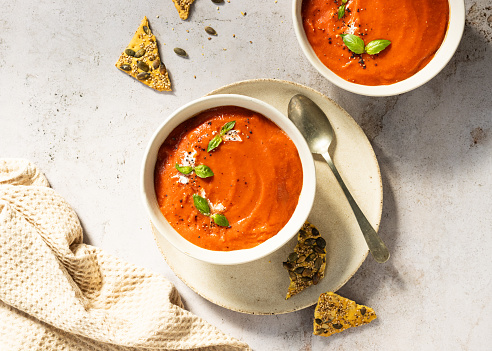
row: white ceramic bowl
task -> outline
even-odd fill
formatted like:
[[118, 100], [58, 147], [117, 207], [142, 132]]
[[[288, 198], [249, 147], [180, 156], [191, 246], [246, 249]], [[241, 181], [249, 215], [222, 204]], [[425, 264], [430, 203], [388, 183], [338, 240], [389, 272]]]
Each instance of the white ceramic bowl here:
[[[164, 236], [171, 244], [184, 253], [194, 258], [208, 263], [230, 265], [244, 263], [259, 259], [273, 252], [281, 247], [293, 237], [301, 227], [310, 213], [315, 196], [316, 180], [313, 157], [305, 140], [293, 123], [285, 116], [275, 108], [262, 101], [242, 95], [226, 94], [205, 97], [198, 99], [187, 104], [176, 111], [159, 127], [152, 137], [145, 151], [141, 172], [141, 191], [144, 203], [151, 221], [159, 235]], [[184, 239], [168, 222], [159, 210], [154, 187], [154, 172], [158, 151], [160, 147], [167, 137], [179, 124], [205, 110], [216, 107], [230, 105], [243, 107], [257, 112], [270, 119], [288, 135], [297, 148], [303, 170], [303, 185], [297, 206], [292, 216], [286, 225], [274, 236], [258, 246], [249, 249], [230, 251], [214, 251], [201, 248]]]
[[450, 9], [449, 26], [444, 40], [441, 46], [431, 61], [422, 69], [412, 76], [400, 82], [389, 85], [370, 86], [352, 83], [341, 78], [325, 66], [317, 57], [308, 40], [303, 27], [301, 14], [302, 0], [293, 0], [293, 15], [294, 29], [298, 41], [303, 52], [313, 66], [326, 78], [331, 82], [341, 88], [354, 93], [369, 96], [390, 96], [404, 93], [414, 89], [424, 84], [438, 74], [447, 64], [454, 54], [459, 44], [463, 33], [465, 21], [465, 9], [463, 0], [449, 0]]

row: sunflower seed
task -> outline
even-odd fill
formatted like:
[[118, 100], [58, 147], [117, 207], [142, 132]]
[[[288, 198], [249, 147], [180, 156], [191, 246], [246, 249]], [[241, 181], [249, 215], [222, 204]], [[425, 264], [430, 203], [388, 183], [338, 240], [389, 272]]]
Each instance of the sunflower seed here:
[[317, 228], [313, 227], [312, 228], [312, 235], [315, 236], [319, 236], [319, 232]]
[[360, 309], [360, 313], [363, 315], [365, 315], [366, 311], [366, 309], [367, 308], [363, 307]]
[[147, 26], [143, 26], [143, 29], [146, 34], [149, 34], [149, 28]]
[[315, 270], [319, 270], [322, 264], [322, 260], [319, 256], [314, 263], [314, 266]]
[[293, 271], [298, 274], [302, 274], [305, 268], [303, 267], [298, 267]]
[[336, 329], [340, 329], [344, 326], [341, 324], [337, 323], [333, 323], [332, 326]]
[[324, 253], [324, 249], [318, 246], [314, 246], [313, 248], [315, 252], [320, 253], [318, 254], [322, 254]]
[[119, 67], [123, 70], [128, 71], [132, 70], [131, 69], [131, 65], [127, 64], [123, 64]]
[[188, 55], [186, 51], [180, 48], [174, 48], [174, 52], [178, 55], [183, 57], [187, 57]]
[[307, 262], [310, 262], [316, 259], [319, 256], [315, 253], [311, 253], [306, 259]]
[[302, 263], [306, 260], [306, 256], [300, 256], [297, 261], [298, 265], [300, 263]]
[[313, 277], [313, 284], [316, 285], [318, 284], [320, 280], [320, 275], [318, 271]]
[[312, 269], [308, 268], [304, 269], [304, 270], [302, 274], [302, 276], [307, 277], [312, 275]]
[[316, 318], [315, 321], [317, 324], [321, 324], [322, 322], [322, 320], [318, 318]]
[[293, 266], [291, 263], [287, 262], [283, 262], [283, 267], [289, 270], [290, 270], [294, 267]]
[[212, 2], [216, 4], [222, 3], [225, 1], [223, 0], [211, 0]]
[[156, 60], [152, 63], [152, 68], [155, 70], [159, 68], [160, 64], [160, 60], [158, 59]]
[[129, 57], [130, 56], [134, 57], [135, 55], [135, 51], [131, 49], [127, 48], [126, 50], [125, 48], [125, 55], [126, 53]]
[[315, 245], [316, 241], [316, 239], [312, 238], [308, 238], [310, 239], [306, 239], [304, 242], [305, 245], [311, 246]]

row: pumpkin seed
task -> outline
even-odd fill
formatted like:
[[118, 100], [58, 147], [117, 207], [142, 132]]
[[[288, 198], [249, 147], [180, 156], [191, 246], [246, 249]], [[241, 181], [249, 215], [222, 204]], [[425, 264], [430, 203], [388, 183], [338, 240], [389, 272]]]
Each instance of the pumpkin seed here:
[[297, 263], [302, 263], [306, 260], [306, 256], [302, 255], [304, 256], [300, 256], [297, 261]]
[[329, 327], [329, 325], [325, 323], [320, 326], [324, 329], [330, 328]]
[[314, 246], [313, 248], [315, 252], [320, 253], [318, 254], [322, 254], [324, 253], [324, 249], [318, 246]]
[[123, 70], [128, 71], [132, 70], [131, 69], [131, 65], [127, 64], [123, 64], [119, 67]]
[[319, 236], [319, 232], [317, 228], [313, 227], [312, 228], [312, 235], [315, 236]]
[[206, 29], [205, 30], [208, 34], [213, 35], [217, 35], [217, 33], [212, 27], [208, 26], [204, 28]]
[[149, 34], [149, 28], [147, 26], [143, 26], [143, 29], [146, 34]]
[[314, 263], [314, 266], [315, 270], [319, 270], [322, 264], [322, 260], [319, 256]]
[[342, 324], [338, 323], [333, 323], [332, 326], [336, 329], [340, 329], [344, 326]]
[[312, 269], [308, 268], [307, 268], [302, 272], [302, 276], [307, 277], [312, 275]]
[[222, 3], [223, 3], [224, 0], [211, 0], [212, 2], [217, 4]]
[[159, 70], [160, 74], [164, 74], [162, 75], [166, 74], [167, 70], [166, 69], [166, 65], [165, 67], [164, 63], [161, 62], [160, 67], [159, 65]]
[[326, 242], [322, 237], [318, 237], [316, 240], [317, 247], [318, 246], [322, 248], [325, 248], [326, 244]]
[[294, 267], [293, 266], [291, 263], [287, 262], [283, 262], [283, 267], [289, 270], [290, 270]]
[[365, 315], [366, 311], [366, 308], [364, 307], [363, 306], [360, 310], [361, 315]]
[[297, 276], [296, 275], [293, 271], [289, 271], [289, 276], [292, 280], [296, 279]]
[[322, 320], [318, 318], [316, 318], [315, 321], [317, 324], [321, 324], [322, 322]]
[[301, 280], [304, 282], [306, 282], [306, 283], [311, 281], [312, 279], [311, 277], [307, 277], [303, 276], [302, 278], [301, 276]]
[[292, 262], [292, 263], [296, 261], [298, 258], [298, 256], [296, 252], [291, 252], [293, 253], [289, 254], [288, 259], [287, 258], [288, 262]]
[[141, 61], [137, 61], [137, 67], [143, 71], [146, 72], [148, 72], [150, 68], [149, 67], [145, 62]]
[[146, 50], [143, 48], [139, 50], [135, 53], [134, 57], [139, 58], [143, 56], [145, 54]]
[[305, 268], [303, 267], [298, 267], [293, 271], [298, 274], [302, 274]]
[[318, 255], [315, 253], [311, 253], [306, 259], [307, 262], [310, 262], [316, 259]]
[[310, 239], [306, 239], [304, 242], [305, 245], [311, 246], [315, 245], [316, 241], [316, 239], [312, 238], [308, 238]]
[[301, 229], [299, 232], [300, 239], [301, 238], [303, 238], [307, 236], [308, 234], [305, 230]]
[[174, 52], [178, 55], [183, 57], [187, 57], [188, 55], [186, 51], [180, 48], [174, 48]]
[[126, 53], [129, 57], [130, 56], [134, 57], [135, 55], [135, 51], [129, 48], [125, 49], [125, 55]]
[[313, 277], [313, 284], [316, 285], [319, 283], [321, 277], [320, 276], [319, 272], [317, 272]]
[[146, 72], [139, 72], [141, 73], [137, 74], [136, 78], [140, 80], [145, 80], [149, 78], [150, 76], [150, 74]]
[[160, 64], [160, 60], [158, 59], [152, 63], [152, 68], [155, 70], [159, 68]]

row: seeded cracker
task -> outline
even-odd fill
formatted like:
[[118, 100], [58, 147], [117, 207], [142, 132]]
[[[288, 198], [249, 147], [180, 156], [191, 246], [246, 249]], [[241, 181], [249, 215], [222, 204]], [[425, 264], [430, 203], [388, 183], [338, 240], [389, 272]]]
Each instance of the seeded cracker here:
[[156, 38], [152, 33], [150, 29], [147, 17], [144, 17], [133, 38], [116, 63], [116, 67], [150, 87], [158, 91], [171, 91], [171, 84], [166, 67], [161, 60], [157, 46]]
[[290, 283], [286, 297], [288, 299], [311, 285], [316, 285], [323, 278], [326, 265], [326, 241], [320, 235], [318, 230], [307, 221], [300, 230], [298, 234], [298, 242], [293, 252], [288, 257], [287, 261], [283, 262], [283, 266], [289, 271]]
[[178, 12], [181, 19], [185, 20], [188, 18], [191, 5], [196, 0], [173, 0], [175, 6]]
[[333, 334], [338, 333], [351, 327], [355, 327], [369, 323], [377, 317], [373, 309], [369, 307], [357, 304], [353, 301], [338, 295], [332, 292], [328, 292], [320, 295], [317, 305], [315, 309], [313, 327], [313, 334], [327, 337]]

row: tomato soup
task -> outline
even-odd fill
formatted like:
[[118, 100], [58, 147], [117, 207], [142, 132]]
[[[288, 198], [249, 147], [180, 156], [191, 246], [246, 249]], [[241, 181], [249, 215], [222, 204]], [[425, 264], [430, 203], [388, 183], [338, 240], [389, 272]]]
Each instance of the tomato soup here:
[[[342, 0], [302, 0], [302, 16], [303, 26], [308, 40], [317, 56], [323, 64], [340, 77], [350, 82], [365, 85], [386, 85], [395, 83], [410, 77], [423, 68], [433, 57], [443, 41], [447, 30], [449, 18], [449, 7], [448, 0], [348, 0], [344, 16], [338, 19], [338, 10], [343, 4]], [[391, 41], [391, 44], [377, 55], [362, 54], [358, 55], [348, 50], [342, 39], [341, 34], [354, 34], [363, 39], [365, 45], [374, 40], [383, 39]]]
[[[297, 205], [302, 186], [303, 172], [297, 149], [291, 139], [278, 126], [262, 115], [247, 109], [234, 106], [223, 106], [205, 111], [179, 125], [167, 138], [159, 150], [155, 171], [155, 190], [160, 210], [172, 227], [187, 240], [202, 248], [219, 251], [227, 251], [251, 248], [258, 245], [278, 233], [290, 219]], [[209, 213], [201, 213], [194, 200], [198, 196], [209, 205]], [[213, 176], [199, 178], [198, 165], [205, 165], [213, 172]], [[216, 148], [207, 153], [210, 141], [216, 137], [222, 140]], [[226, 218], [229, 223], [218, 225], [213, 219], [217, 214]], [[226, 124], [230, 125], [234, 120], [236, 125], [222, 136], [220, 132]], [[188, 171], [194, 167], [194, 171], [184, 175]], [[176, 163], [181, 170], [176, 169]]]

